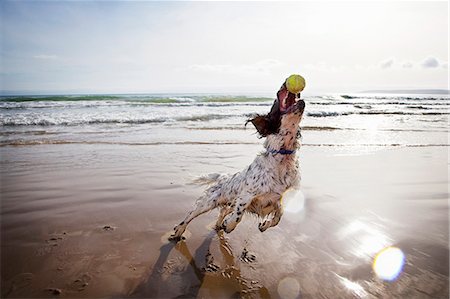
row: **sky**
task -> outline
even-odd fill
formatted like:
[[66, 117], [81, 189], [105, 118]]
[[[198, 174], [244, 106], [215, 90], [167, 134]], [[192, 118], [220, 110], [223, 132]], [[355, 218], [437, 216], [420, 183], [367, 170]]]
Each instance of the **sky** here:
[[2, 1], [0, 7], [1, 58], [0, 63], [0, 90], [4, 93], [262, 93], [274, 93], [289, 74], [296, 73], [305, 76], [308, 92], [352, 92], [377, 89], [448, 89], [448, 2], [361, 1], [341, 2], [172, 2]]

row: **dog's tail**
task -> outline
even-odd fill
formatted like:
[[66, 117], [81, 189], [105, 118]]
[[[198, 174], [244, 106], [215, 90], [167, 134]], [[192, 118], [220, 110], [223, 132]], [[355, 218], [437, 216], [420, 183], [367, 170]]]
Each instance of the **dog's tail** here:
[[222, 175], [218, 173], [210, 173], [212, 174], [203, 175], [195, 178], [193, 181], [194, 184], [204, 185], [208, 185], [214, 183], [219, 180], [219, 179]]

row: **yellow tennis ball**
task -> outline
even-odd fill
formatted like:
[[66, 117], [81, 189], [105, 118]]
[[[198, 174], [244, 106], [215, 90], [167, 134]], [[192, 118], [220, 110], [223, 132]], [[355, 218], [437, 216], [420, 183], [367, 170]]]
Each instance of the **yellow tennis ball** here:
[[305, 80], [302, 76], [295, 74], [293, 74], [286, 79], [286, 86], [289, 92], [296, 94], [302, 91], [305, 87]]

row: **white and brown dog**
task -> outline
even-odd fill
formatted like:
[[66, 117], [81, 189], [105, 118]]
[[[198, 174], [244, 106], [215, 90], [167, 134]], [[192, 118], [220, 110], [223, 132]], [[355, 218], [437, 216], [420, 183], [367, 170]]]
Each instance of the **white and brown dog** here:
[[285, 82], [277, 93], [277, 99], [274, 103], [269, 114], [263, 116], [259, 115], [250, 120], [256, 128], [261, 136], [266, 138], [264, 143], [265, 151], [259, 154], [251, 164], [242, 171], [231, 175], [213, 174], [200, 178], [199, 182], [211, 185], [196, 202], [194, 207], [180, 224], [175, 227], [170, 239], [176, 241], [180, 240], [188, 224], [196, 217], [215, 208], [220, 208], [220, 213], [217, 220], [216, 227], [230, 234], [242, 219], [244, 212], [253, 213], [260, 217], [259, 230], [262, 232], [278, 224], [283, 213], [281, 202], [281, 196], [287, 189], [297, 186], [300, 180], [299, 165], [296, 152], [299, 146], [298, 138], [299, 134], [299, 126], [305, 107], [305, 102], [300, 99], [300, 94], [296, 95], [288, 91]]

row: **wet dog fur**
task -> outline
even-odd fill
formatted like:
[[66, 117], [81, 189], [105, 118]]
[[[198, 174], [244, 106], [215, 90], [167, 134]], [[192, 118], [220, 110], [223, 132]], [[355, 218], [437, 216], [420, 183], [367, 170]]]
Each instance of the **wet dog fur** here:
[[[245, 212], [257, 215], [260, 220], [258, 227], [261, 232], [278, 224], [283, 214], [281, 203], [281, 196], [287, 189], [298, 186], [300, 178], [299, 163], [295, 152], [300, 146], [298, 139], [299, 133], [299, 125], [303, 115], [305, 103], [294, 95], [286, 91], [282, 86], [269, 114], [265, 115], [259, 115], [249, 121], [254, 125], [261, 137], [267, 138], [264, 143], [265, 151], [259, 154], [250, 165], [243, 170], [232, 175], [212, 174], [202, 177], [197, 181], [209, 186], [201, 197], [197, 199], [193, 208], [186, 216], [182, 222], [175, 227], [170, 239], [176, 241], [180, 240], [187, 226], [194, 218], [215, 208], [219, 208], [220, 212], [216, 224], [216, 229], [222, 229], [227, 233], [232, 232], [242, 219]], [[283, 150], [294, 151], [290, 154], [283, 154]]]

